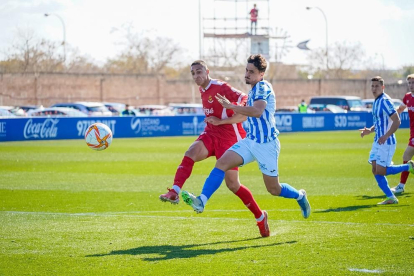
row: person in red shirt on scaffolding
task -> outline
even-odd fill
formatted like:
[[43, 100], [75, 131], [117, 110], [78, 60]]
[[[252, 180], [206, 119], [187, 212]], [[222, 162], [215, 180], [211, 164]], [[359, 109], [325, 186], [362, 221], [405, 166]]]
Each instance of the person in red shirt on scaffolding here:
[[252, 8], [250, 12], [251, 28], [251, 33], [253, 36], [253, 24], [254, 26], [254, 34], [257, 35], [257, 23], [258, 13], [258, 9], [256, 8], [256, 4], [254, 4], [253, 10]]

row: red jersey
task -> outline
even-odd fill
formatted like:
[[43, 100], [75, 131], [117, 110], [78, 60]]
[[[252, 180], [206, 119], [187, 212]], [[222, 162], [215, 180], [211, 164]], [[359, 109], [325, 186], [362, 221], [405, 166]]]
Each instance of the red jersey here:
[[258, 9], [253, 8], [252, 10], [251, 8], [250, 15], [250, 19], [252, 22], [256, 22], [257, 21], [258, 13]]
[[[217, 100], [215, 97], [216, 94], [220, 94], [225, 97], [234, 104], [243, 106], [246, 105], [247, 99], [247, 95], [229, 85], [225, 82], [218, 80], [212, 79], [206, 89], [199, 88], [201, 95], [202, 103], [205, 115], [208, 117], [213, 116], [222, 119], [228, 118], [234, 116], [234, 111], [225, 109]], [[233, 139], [236, 137], [238, 142], [246, 136], [246, 133], [242, 126], [242, 123], [232, 124], [226, 124], [217, 126], [207, 123], [205, 131], [213, 136], [218, 137], [221, 139]]]
[[404, 105], [406, 105], [408, 110], [409, 119], [410, 123], [410, 136], [413, 137], [414, 137], [414, 97], [411, 92], [407, 93], [406, 93], [402, 101], [403, 101]]

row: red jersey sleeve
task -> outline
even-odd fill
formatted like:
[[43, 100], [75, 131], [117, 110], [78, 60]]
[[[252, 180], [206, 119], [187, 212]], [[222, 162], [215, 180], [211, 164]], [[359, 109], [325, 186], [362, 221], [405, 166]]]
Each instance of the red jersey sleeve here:
[[402, 100], [405, 106], [406, 105], [407, 107], [408, 104], [409, 96], [411, 96], [411, 93], [406, 93], [403, 99]]

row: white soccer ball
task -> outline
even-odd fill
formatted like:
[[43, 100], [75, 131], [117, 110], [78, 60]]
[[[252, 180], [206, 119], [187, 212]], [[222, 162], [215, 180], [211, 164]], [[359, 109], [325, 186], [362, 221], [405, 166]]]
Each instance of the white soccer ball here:
[[95, 123], [91, 125], [90, 125], [86, 131], [85, 134], [85, 140], [88, 147], [94, 150], [100, 151], [105, 149], [108, 148], [112, 141], [112, 132], [110, 128], [106, 125], [101, 123]]

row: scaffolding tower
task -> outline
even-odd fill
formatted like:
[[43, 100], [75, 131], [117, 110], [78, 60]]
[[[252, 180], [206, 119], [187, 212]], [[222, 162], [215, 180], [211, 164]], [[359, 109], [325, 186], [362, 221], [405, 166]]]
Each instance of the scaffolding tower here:
[[[230, 66], [238, 64], [243, 64], [249, 54], [262, 54], [268, 59], [270, 59], [270, 41], [273, 39], [286, 39], [286, 36], [272, 36], [270, 22], [270, 5], [269, 0], [213, 0], [212, 15], [202, 18], [202, 50], [200, 50], [202, 58], [207, 59], [216, 66]], [[250, 11], [255, 3], [259, 12], [255, 30], [251, 28]]]

